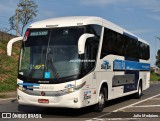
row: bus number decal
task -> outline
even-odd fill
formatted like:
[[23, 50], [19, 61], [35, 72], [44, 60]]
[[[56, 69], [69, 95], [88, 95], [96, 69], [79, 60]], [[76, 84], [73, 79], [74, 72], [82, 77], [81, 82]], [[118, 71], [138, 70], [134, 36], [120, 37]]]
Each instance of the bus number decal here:
[[115, 60], [114, 63], [114, 70], [125, 70], [125, 61], [121, 60]]

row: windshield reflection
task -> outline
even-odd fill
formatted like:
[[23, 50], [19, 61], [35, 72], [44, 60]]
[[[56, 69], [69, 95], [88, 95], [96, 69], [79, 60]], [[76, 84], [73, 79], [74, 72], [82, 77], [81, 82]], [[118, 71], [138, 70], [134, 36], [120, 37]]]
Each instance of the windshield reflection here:
[[20, 57], [19, 71], [19, 75], [23, 76], [24, 77], [36, 79], [55, 79], [60, 80], [58, 79], [63, 78], [78, 75], [80, 72], [80, 62], [74, 63], [69, 61], [71, 60], [75, 60], [79, 59], [78, 54], [78, 40], [80, 36], [84, 33], [84, 28], [82, 27], [71, 27], [69, 28], [62, 28], [46, 30], [29, 30], [29, 35], [26, 41], [24, 43], [23, 41]]

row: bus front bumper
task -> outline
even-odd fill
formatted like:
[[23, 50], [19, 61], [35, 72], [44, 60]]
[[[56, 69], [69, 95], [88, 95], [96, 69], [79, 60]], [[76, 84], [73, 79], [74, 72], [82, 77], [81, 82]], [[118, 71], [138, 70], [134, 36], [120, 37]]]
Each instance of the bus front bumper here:
[[[55, 107], [72, 108], [79, 108], [83, 107], [83, 103], [82, 103], [83, 101], [81, 96], [80, 98], [80, 90], [79, 90], [75, 92], [71, 93], [61, 96], [36, 96], [27, 94], [22, 91], [21, 92], [18, 88], [17, 90], [17, 99], [19, 103], [19, 104], [24, 105], [31, 105], [43, 107]], [[39, 102], [39, 100], [45, 100], [49, 101], [47, 103], [45, 102]]]

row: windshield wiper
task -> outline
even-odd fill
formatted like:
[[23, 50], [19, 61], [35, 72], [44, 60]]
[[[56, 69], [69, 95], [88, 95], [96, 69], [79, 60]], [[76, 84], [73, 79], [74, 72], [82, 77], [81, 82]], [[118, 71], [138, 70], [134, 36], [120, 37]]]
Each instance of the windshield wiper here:
[[51, 56], [48, 54], [47, 62], [49, 62], [52, 70], [57, 80], [60, 81], [59, 76], [59, 75], [56, 70], [55, 65], [53, 61]]

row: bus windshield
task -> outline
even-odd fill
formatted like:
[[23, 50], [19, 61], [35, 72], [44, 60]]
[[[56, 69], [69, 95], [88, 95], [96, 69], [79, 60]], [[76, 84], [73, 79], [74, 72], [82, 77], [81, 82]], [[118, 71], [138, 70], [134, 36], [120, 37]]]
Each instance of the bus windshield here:
[[21, 49], [19, 65], [19, 71], [18, 75], [21, 79], [30, 81], [35, 79], [42, 80], [46, 80], [50, 81], [59, 80], [66, 78], [74, 78], [76, 79], [80, 72], [80, 63], [78, 60], [76, 63], [71, 62], [71, 60], [77, 60], [79, 59], [78, 52], [78, 40], [80, 36], [84, 33], [84, 27], [68, 27], [64, 28], [44, 29], [28, 29], [26, 33], [29, 34], [23, 38], [26, 39], [23, 41]]

